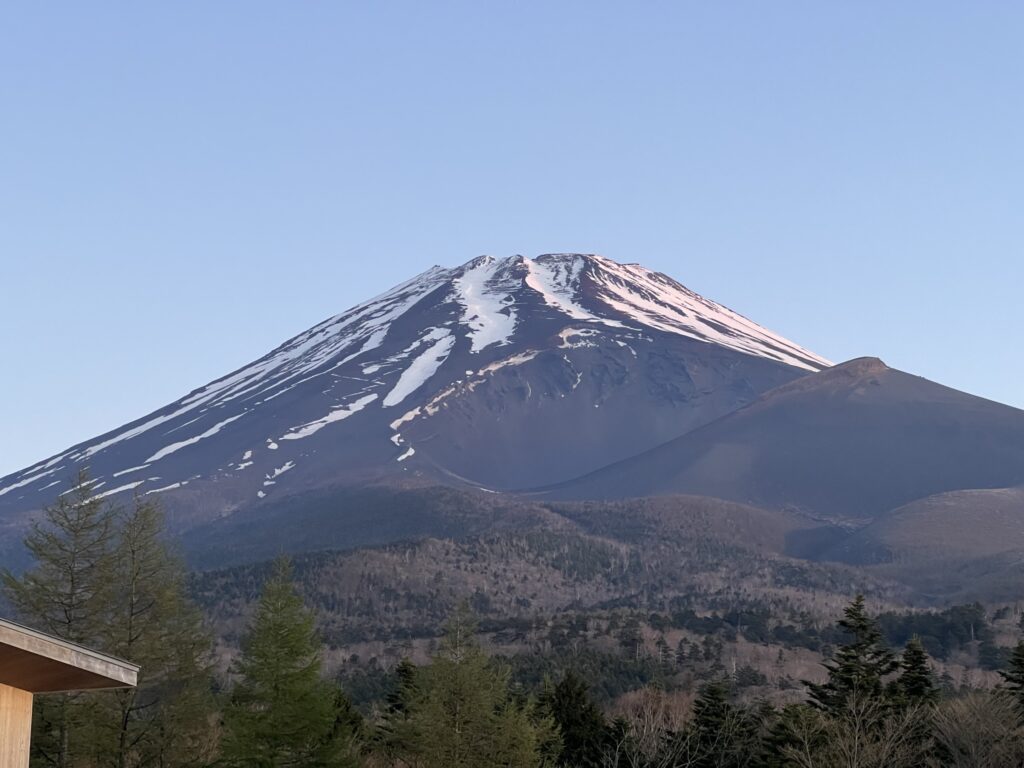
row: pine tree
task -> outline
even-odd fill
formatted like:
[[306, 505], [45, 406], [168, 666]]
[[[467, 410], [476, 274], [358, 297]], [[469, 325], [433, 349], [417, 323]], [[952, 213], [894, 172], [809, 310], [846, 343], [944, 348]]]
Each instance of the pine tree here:
[[[823, 722], [826, 716], [819, 710], [804, 703], [786, 705], [782, 708], [771, 727], [766, 734], [763, 743], [764, 759], [763, 764], [768, 768], [789, 768], [797, 764], [789, 758], [794, 752], [806, 755], [814, 755], [822, 746], [825, 738]], [[809, 760], [802, 764], [812, 764]]]
[[1019, 710], [1024, 714], [1024, 639], [1017, 644], [1011, 655], [1006, 669], [999, 672], [1004, 681], [1003, 686], [1012, 696], [1017, 704]]
[[531, 702], [515, 702], [510, 695], [508, 672], [492, 664], [475, 640], [475, 622], [467, 607], [462, 605], [449, 622], [440, 652], [429, 666], [417, 670], [416, 695], [409, 707], [409, 718], [401, 728], [397, 741], [407, 746], [408, 751], [400, 757], [406, 762], [427, 768], [490, 768], [497, 765], [506, 768], [531, 768], [543, 764], [545, 754], [557, 754], [558, 744], [557, 731], [552, 721]]
[[898, 669], [898, 662], [885, 644], [876, 622], [866, 614], [863, 595], [859, 595], [844, 611], [844, 618], [838, 622], [838, 626], [852, 636], [850, 643], [839, 646], [833, 658], [824, 664], [828, 672], [828, 681], [820, 685], [804, 681], [808, 688], [811, 702], [820, 709], [835, 714], [840, 713], [850, 698], [856, 696], [878, 698], [884, 695], [883, 678]]
[[545, 691], [541, 697], [541, 707], [552, 717], [561, 734], [562, 744], [557, 765], [575, 768], [598, 768], [602, 765], [607, 734], [607, 725], [603, 714], [590, 698], [586, 682], [577, 674], [570, 669], [557, 685]]
[[385, 697], [385, 707], [381, 720], [374, 734], [374, 747], [392, 762], [399, 755], [411, 752], [414, 747], [408, 741], [411, 731], [409, 727], [410, 708], [418, 697], [417, 668], [408, 658], [403, 658], [394, 669], [393, 673], [395, 680], [394, 686]]
[[933, 703], [939, 699], [939, 689], [932, 671], [929, 665], [929, 657], [918, 637], [914, 636], [908, 641], [900, 662], [901, 673], [896, 682], [896, 687], [902, 700], [908, 703], [917, 704]]
[[227, 765], [255, 768], [322, 768], [353, 765], [352, 748], [353, 734], [345, 722], [348, 709], [337, 688], [321, 679], [321, 657], [312, 614], [306, 610], [291, 581], [291, 567], [285, 559], [274, 563], [272, 575], [264, 586], [256, 613], [242, 645], [242, 654], [233, 666], [233, 673], [238, 678], [224, 717], [223, 758]]
[[92, 704], [89, 720], [92, 748], [101, 763], [122, 768], [126, 766], [187, 766], [205, 762], [210, 753], [209, 722], [213, 707], [209, 669], [211, 639], [203, 628], [199, 612], [189, 603], [185, 593], [185, 572], [182, 563], [172, 555], [163, 538], [163, 515], [155, 502], [137, 498], [129, 511], [120, 514], [113, 569], [116, 584], [106, 614], [106, 625], [100, 634], [100, 645], [106, 651], [141, 665], [139, 686], [99, 697]]
[[[6, 569], [2, 575], [4, 593], [22, 620], [62, 639], [90, 646], [97, 646], [108, 615], [107, 609], [114, 583], [114, 511], [97, 498], [87, 472], [83, 471], [78, 476], [72, 488], [57, 499], [32, 526], [24, 545], [35, 560], [35, 565], [19, 577]], [[87, 702], [79, 693], [38, 697], [35, 706], [32, 747], [34, 760], [59, 768], [69, 768], [72, 764], [74, 747], [84, 732], [83, 723]]]
[[725, 681], [717, 680], [705, 684], [700, 689], [693, 707], [693, 718], [690, 725], [688, 751], [690, 755], [690, 764], [697, 768], [715, 768], [734, 764], [733, 755], [742, 740], [739, 732], [740, 718], [729, 700], [729, 686]]

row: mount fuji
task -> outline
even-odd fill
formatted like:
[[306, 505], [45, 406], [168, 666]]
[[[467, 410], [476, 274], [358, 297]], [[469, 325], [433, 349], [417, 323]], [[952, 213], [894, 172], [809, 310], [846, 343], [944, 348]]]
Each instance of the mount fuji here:
[[159, 494], [179, 530], [317, 489], [384, 482], [441, 484], [504, 491], [556, 484], [652, 449], [746, 405], [768, 390], [828, 367], [830, 362], [654, 271], [594, 255], [548, 254], [535, 258], [482, 256], [455, 268], [435, 267], [292, 338], [263, 357], [142, 418], [87, 441], [0, 480], [0, 523], [11, 536], [22, 530], [29, 516], [67, 489], [79, 471], [88, 468], [97, 496], [118, 500], [133, 494]]

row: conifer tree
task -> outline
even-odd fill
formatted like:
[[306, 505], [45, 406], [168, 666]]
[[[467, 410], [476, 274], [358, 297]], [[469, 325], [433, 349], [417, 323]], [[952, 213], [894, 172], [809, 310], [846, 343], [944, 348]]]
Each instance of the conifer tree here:
[[900, 662], [901, 671], [896, 683], [896, 687], [902, 700], [907, 703], [916, 704], [934, 703], [939, 697], [939, 689], [932, 671], [928, 663], [929, 657], [918, 637], [914, 636], [908, 641]]
[[274, 565], [272, 575], [264, 586], [256, 613], [242, 645], [242, 654], [232, 668], [238, 679], [224, 717], [223, 759], [227, 765], [251, 768], [325, 768], [355, 764], [352, 752], [353, 733], [346, 722], [349, 714], [347, 704], [336, 687], [322, 679], [320, 645], [316, 635], [313, 616], [304, 606], [291, 581], [291, 568], [287, 560], [279, 560]]
[[607, 734], [607, 724], [603, 714], [590, 698], [587, 685], [579, 675], [570, 669], [557, 685], [548, 689], [542, 694], [540, 702], [544, 711], [550, 714], [561, 735], [562, 745], [557, 765], [574, 768], [598, 768], [602, 765]]
[[392, 761], [399, 755], [414, 752], [414, 747], [408, 740], [412, 733], [409, 727], [410, 708], [418, 697], [417, 668], [408, 658], [403, 658], [394, 669], [395, 684], [385, 697], [385, 706], [381, 720], [374, 734], [375, 748]]
[[545, 756], [557, 754], [558, 740], [555, 725], [531, 702], [515, 702], [510, 695], [508, 672], [493, 665], [475, 640], [475, 622], [467, 607], [463, 605], [449, 621], [441, 650], [429, 666], [417, 670], [416, 695], [409, 708], [410, 714], [399, 735], [398, 742], [407, 745], [409, 751], [402, 756], [405, 762], [428, 768], [534, 768], [545, 763]]
[[[93, 484], [86, 471], [81, 471], [70, 490], [61, 495], [32, 526], [24, 545], [35, 561], [35, 565], [19, 577], [4, 569], [2, 576], [4, 593], [22, 620], [50, 634], [75, 643], [96, 647], [105, 623], [114, 581], [114, 511], [93, 494]], [[84, 731], [85, 704], [80, 693], [37, 697], [35, 706], [32, 747], [34, 761], [60, 768], [72, 766], [74, 746]]]
[[120, 513], [113, 567], [115, 585], [106, 612], [106, 625], [99, 635], [100, 646], [108, 652], [141, 665], [138, 688], [120, 690], [94, 699], [88, 719], [92, 748], [101, 764], [122, 767], [187, 766], [204, 762], [210, 753], [209, 722], [213, 707], [209, 669], [211, 640], [203, 628], [199, 612], [189, 603], [185, 593], [185, 572], [182, 564], [172, 553], [164, 540], [163, 516], [156, 502], [137, 497], [129, 510]]
[[812, 704], [825, 711], [835, 714], [840, 713], [850, 698], [856, 696], [878, 698], [884, 695], [883, 678], [898, 669], [898, 662], [885, 643], [877, 624], [866, 612], [863, 595], [858, 595], [844, 611], [844, 618], [838, 622], [838, 626], [852, 636], [850, 642], [839, 646], [833, 658], [824, 664], [828, 672], [828, 680], [822, 684], [806, 682]]
[[999, 672], [1004, 681], [1003, 686], [1012, 696], [1017, 704], [1019, 710], [1024, 714], [1024, 640], [1018, 642], [1011, 655], [1006, 669]]
[[742, 712], [729, 701], [729, 684], [723, 680], [715, 680], [701, 687], [693, 708], [693, 718], [685, 737], [686, 764], [699, 768], [727, 768], [751, 765], [760, 750], [757, 740], [757, 723], [753, 712]]

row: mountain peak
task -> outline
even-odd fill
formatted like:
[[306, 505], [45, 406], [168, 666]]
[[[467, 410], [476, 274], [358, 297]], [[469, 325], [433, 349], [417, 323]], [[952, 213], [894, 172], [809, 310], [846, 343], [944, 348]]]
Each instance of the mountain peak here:
[[664, 274], [633, 263], [623, 264], [596, 254], [570, 253], [545, 253], [533, 259], [522, 256], [504, 257], [480, 256], [449, 272], [461, 301], [467, 308], [466, 322], [475, 317], [482, 336], [474, 345], [476, 351], [515, 332], [521, 307], [546, 307], [574, 320], [601, 325], [676, 334], [813, 371], [829, 367], [832, 363], [768, 330], [728, 308], [698, 294]]
[[[427, 449], [410, 438], [425, 423], [437, 424], [449, 408], [463, 419], [447, 440], [463, 453], [433, 460], [437, 470], [508, 488], [542, 483], [552, 473], [582, 470], [664, 439], [806, 372], [826, 368], [829, 362], [662, 274], [594, 254], [550, 253], [535, 257], [481, 255], [453, 268], [436, 266], [292, 338], [254, 362], [196, 390], [156, 412], [72, 448], [25, 471], [0, 480], [0, 505], [31, 506], [85, 465], [93, 469], [98, 495], [176, 491], [205, 481], [240, 487], [238, 478], [256, 474], [258, 499], [277, 493], [280, 485], [316, 471], [338, 473], [427, 466]], [[562, 434], [545, 437], [556, 453], [547, 458], [528, 438], [528, 429], [514, 422], [537, 418], [542, 433], [562, 418], [555, 412], [573, 413]], [[521, 430], [497, 446], [472, 443], [465, 434], [480, 429]], [[486, 458], [489, 450], [504, 450], [522, 439], [504, 469]], [[633, 412], [641, 401], [650, 404], [649, 421]], [[430, 451], [441, 456], [441, 440]]]

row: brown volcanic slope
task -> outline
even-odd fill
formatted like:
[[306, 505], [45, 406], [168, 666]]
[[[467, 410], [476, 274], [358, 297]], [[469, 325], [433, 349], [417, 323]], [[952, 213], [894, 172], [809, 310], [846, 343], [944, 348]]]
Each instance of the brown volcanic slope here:
[[751, 404], [658, 447], [578, 479], [542, 491], [542, 498], [618, 498], [682, 493], [723, 498], [764, 507], [794, 510], [820, 517], [865, 521], [915, 500], [946, 491], [1009, 487], [1024, 484], [1024, 411], [975, 397], [890, 368], [875, 358], [860, 358], [796, 380], [766, 393]]
[[977, 559], [1010, 553], [1024, 552], [1024, 487], [951, 491], [917, 500], [884, 514], [823, 554], [826, 558], [861, 565], [888, 563], [919, 563], [930, 561], [940, 564], [960, 559]]
[[874, 572], [912, 586], [923, 594], [944, 595], [954, 599], [1018, 599], [1024, 571], [1024, 488], [997, 488], [946, 492], [915, 501], [889, 512], [822, 553], [821, 559], [869, 567]]

